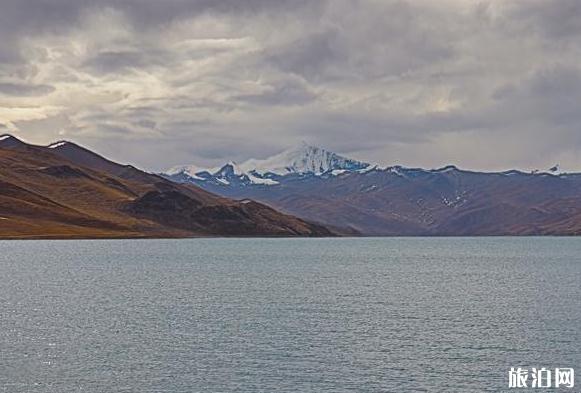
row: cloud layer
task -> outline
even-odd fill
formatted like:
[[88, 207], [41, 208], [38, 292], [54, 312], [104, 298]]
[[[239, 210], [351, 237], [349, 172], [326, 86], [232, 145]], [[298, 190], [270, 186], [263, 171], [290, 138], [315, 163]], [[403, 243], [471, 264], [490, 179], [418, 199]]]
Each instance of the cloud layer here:
[[111, 157], [157, 171], [179, 163], [217, 164], [227, 159], [260, 158], [304, 140], [368, 161], [413, 166], [436, 167], [451, 163], [473, 169], [545, 168], [558, 162], [568, 170], [581, 170], [581, 3], [576, 0], [494, 0], [477, 2], [469, 0], [329, 0], [325, 1], [277, 0], [125, 0], [4, 0], [0, 8], [0, 126], [31, 142], [46, 143], [59, 139], [77, 140]]

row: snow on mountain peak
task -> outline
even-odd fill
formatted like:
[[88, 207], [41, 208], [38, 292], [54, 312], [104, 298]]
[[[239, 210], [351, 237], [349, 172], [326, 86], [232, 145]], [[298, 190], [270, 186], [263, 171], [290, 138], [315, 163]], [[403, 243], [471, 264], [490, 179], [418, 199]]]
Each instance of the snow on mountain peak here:
[[0, 136], [0, 140], [1, 144], [3, 147], [10, 146], [18, 146], [25, 145], [27, 144], [21, 141], [21, 140], [14, 136], [9, 134], [3, 134], [1, 135]]
[[556, 176], [566, 175], [568, 173], [567, 172], [563, 170], [559, 163], [557, 164], [552, 167], [545, 170], [540, 170], [536, 169], [531, 171], [530, 173], [533, 174], [539, 174], [544, 175], [548, 174]]
[[207, 169], [199, 167], [195, 165], [178, 165], [180, 166], [175, 166], [166, 171], [166, 174], [171, 176], [175, 175], [184, 174], [191, 177], [196, 178], [197, 178], [196, 174], [202, 172], [207, 171]]
[[165, 173], [175, 178], [188, 178], [201, 181], [210, 181], [220, 185], [241, 184], [274, 185], [279, 183], [277, 177], [293, 174], [310, 174], [318, 176], [327, 173], [336, 176], [348, 171], [360, 171], [370, 167], [369, 164], [349, 159], [324, 149], [301, 142], [300, 144], [268, 158], [259, 160], [251, 159], [239, 164], [231, 161], [220, 167], [209, 169], [201, 168], [194, 165], [185, 165], [173, 167]]
[[244, 172], [254, 172], [260, 174], [266, 174], [270, 173], [282, 176], [292, 173], [304, 174], [305, 173], [311, 173], [317, 175], [334, 170], [353, 170], [362, 169], [370, 165], [346, 158], [337, 154], [318, 147], [309, 145], [303, 141], [300, 144], [266, 159], [261, 160], [251, 159], [239, 165]]
[[49, 150], [50, 149], [58, 148], [65, 145], [69, 143], [70, 142], [64, 141], [60, 141], [53, 143], [48, 146]]
[[233, 161], [229, 161], [229, 162], [219, 169], [218, 171], [212, 172], [213, 175], [218, 176], [225, 177], [234, 175], [236, 176], [240, 176], [244, 174], [244, 173], [237, 164]]

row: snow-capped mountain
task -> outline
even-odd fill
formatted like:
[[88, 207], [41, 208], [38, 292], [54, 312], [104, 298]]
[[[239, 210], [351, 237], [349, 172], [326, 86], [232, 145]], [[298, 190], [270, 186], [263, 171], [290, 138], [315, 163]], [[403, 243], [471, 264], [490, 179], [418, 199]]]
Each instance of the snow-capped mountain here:
[[510, 170], [502, 172], [479, 172], [463, 170], [451, 165], [435, 169], [410, 168], [399, 166], [382, 167], [353, 160], [318, 147], [303, 144], [266, 159], [246, 161], [240, 164], [230, 162], [218, 168], [204, 169], [194, 166], [175, 167], [164, 175], [171, 180], [196, 184], [210, 192], [239, 200], [257, 200], [290, 214], [327, 225], [342, 233], [373, 235], [482, 235], [505, 234], [581, 234], [581, 174], [563, 172], [558, 165], [545, 170], [528, 171]]
[[[416, 177], [421, 174], [432, 173], [453, 173], [461, 170], [451, 165], [436, 169], [409, 168], [398, 166], [382, 167], [348, 158], [322, 148], [303, 143], [265, 159], [250, 159], [240, 164], [230, 161], [222, 166], [211, 168], [203, 168], [196, 165], [185, 165], [173, 167], [161, 175], [171, 180], [182, 183], [194, 183], [213, 192], [222, 193], [222, 188], [245, 188], [255, 186], [274, 186], [313, 178], [326, 179], [352, 173], [364, 174], [383, 173], [390, 173], [402, 177]], [[567, 175], [558, 164], [545, 171], [535, 170], [528, 174], [562, 176]], [[513, 170], [497, 173], [504, 175], [526, 174], [526, 172]], [[224, 191], [229, 195], [231, 191]]]
[[566, 175], [567, 173], [567, 171], [563, 170], [563, 168], [559, 165], [561, 164], [557, 164], [550, 168], [545, 171], [538, 171], [541, 173], [546, 173], [558, 176], [559, 175]]
[[319, 147], [312, 146], [303, 142], [299, 145], [268, 158], [260, 160], [251, 159], [240, 164], [229, 162], [221, 167], [206, 169], [193, 165], [178, 166], [170, 169], [164, 174], [168, 177], [179, 182], [206, 183], [225, 186], [266, 185], [276, 185], [283, 181], [296, 178], [302, 178], [312, 176], [335, 176], [346, 172], [361, 171], [371, 168], [369, 164], [347, 158]]
[[263, 175], [268, 174], [275, 174], [281, 176], [289, 174], [309, 174], [320, 175], [335, 170], [358, 170], [366, 168], [369, 164], [346, 158], [337, 154], [321, 148], [309, 145], [303, 142], [299, 145], [264, 160], [257, 160], [251, 159], [240, 165], [241, 169], [246, 172], [252, 172]]
[[[129, 165], [118, 164], [72, 142], [62, 141], [46, 146], [29, 145], [10, 135], [0, 135], [0, 156], [11, 162], [17, 155], [31, 161], [40, 152], [37, 164], [26, 166], [26, 174], [7, 172], [3, 179], [9, 182], [13, 179], [25, 181], [4, 193], [10, 205], [20, 198], [13, 198], [11, 193], [22, 190], [22, 200], [33, 204], [37, 202], [37, 192], [30, 193], [22, 188], [38, 181], [43, 193], [66, 184], [71, 193], [57, 190], [60, 198], [66, 197], [67, 203], [82, 203], [82, 209], [88, 202], [77, 198], [91, 197], [85, 188], [95, 184], [97, 193], [106, 190], [105, 198], [119, 198], [105, 204], [116, 208], [99, 217], [133, 214], [132, 220], [144, 218], [170, 228], [228, 234], [249, 235], [253, 234], [316, 235], [328, 233], [325, 228], [331, 228], [333, 232], [351, 235], [463, 235], [581, 235], [581, 173], [565, 172], [557, 165], [545, 170], [524, 171], [480, 172], [463, 170], [451, 165], [435, 169], [409, 168], [398, 166], [381, 167], [349, 159], [323, 149], [304, 144], [263, 160], [250, 160], [238, 165], [231, 161], [220, 167], [208, 169], [191, 166], [178, 167], [168, 171], [165, 177], [179, 182], [196, 184], [207, 192], [171, 183]], [[215, 198], [212, 193], [232, 199]], [[4, 169], [9, 171], [12, 166], [7, 164]], [[285, 213], [280, 215], [271, 207]], [[62, 214], [56, 210], [50, 215]]]

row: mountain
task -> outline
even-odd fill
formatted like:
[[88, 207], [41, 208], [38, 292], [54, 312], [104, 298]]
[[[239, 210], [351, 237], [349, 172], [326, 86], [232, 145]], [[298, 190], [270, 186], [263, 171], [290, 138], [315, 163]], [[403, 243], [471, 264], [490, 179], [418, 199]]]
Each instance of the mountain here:
[[118, 164], [74, 143], [63, 141], [45, 147], [27, 144], [10, 135], [0, 135], [0, 238], [100, 238], [220, 236], [331, 236], [331, 232], [322, 226], [279, 212], [270, 207], [250, 200], [236, 201], [213, 194], [190, 184], [177, 184], [157, 175], [148, 173], [131, 166]]
[[[302, 149], [293, 149], [265, 160], [250, 160], [238, 166], [230, 163], [214, 171], [204, 170], [189, 171], [185, 167], [168, 171], [164, 176], [175, 181], [195, 184], [211, 192], [236, 199], [247, 198], [262, 202], [284, 212], [321, 223], [347, 234], [376, 235], [435, 235], [439, 236], [476, 235], [581, 235], [581, 175], [564, 173], [556, 166], [547, 171], [527, 173], [515, 170], [503, 172], [483, 172], [467, 171], [451, 166], [430, 170], [397, 166], [382, 167], [352, 160], [316, 147], [304, 146]], [[260, 183], [267, 178], [271, 183]], [[256, 183], [252, 176], [261, 180]]]
[[282, 176], [290, 174], [301, 174], [310, 173], [318, 175], [335, 170], [357, 170], [367, 168], [369, 164], [360, 162], [343, 157], [337, 154], [318, 147], [311, 146], [303, 142], [300, 145], [264, 160], [251, 160], [247, 161], [240, 166], [241, 170], [245, 172], [253, 172], [260, 175], [272, 174]]
[[140, 170], [131, 165], [125, 165], [114, 162], [90, 150], [69, 141], [58, 141], [47, 146], [50, 152], [62, 158], [75, 163], [76, 165], [111, 174], [127, 180], [134, 180], [148, 182], [156, 182], [160, 181], [160, 177]]
[[312, 176], [331, 175], [337, 175], [347, 171], [362, 171], [369, 168], [369, 164], [346, 158], [337, 154], [318, 147], [311, 146], [303, 142], [301, 144], [264, 160], [251, 159], [239, 165], [231, 161], [221, 167], [210, 169], [205, 169], [192, 165], [177, 166], [168, 170], [165, 175], [178, 182], [187, 182], [206, 185], [211, 184], [219, 186], [239, 186], [256, 185], [271, 186], [294, 179], [301, 179]]

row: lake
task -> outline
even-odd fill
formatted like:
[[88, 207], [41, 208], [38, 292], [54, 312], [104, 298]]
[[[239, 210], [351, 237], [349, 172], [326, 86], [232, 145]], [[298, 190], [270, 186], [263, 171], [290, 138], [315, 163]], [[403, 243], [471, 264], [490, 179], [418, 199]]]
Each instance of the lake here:
[[449, 392], [508, 391], [508, 372], [511, 367], [572, 367], [581, 374], [581, 238], [344, 238], [336, 239], [224, 239], [52, 241], [0, 241], [0, 392], [25, 392]]

